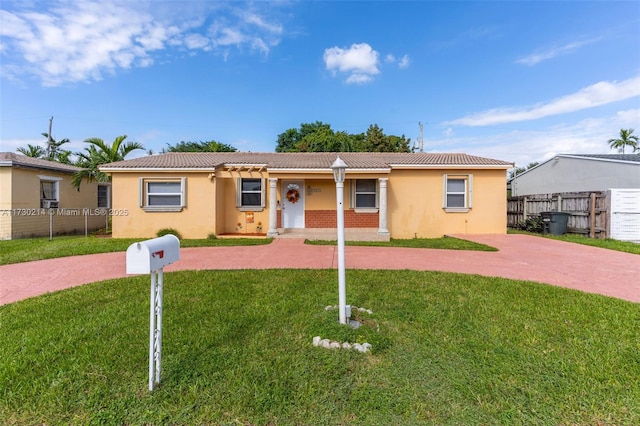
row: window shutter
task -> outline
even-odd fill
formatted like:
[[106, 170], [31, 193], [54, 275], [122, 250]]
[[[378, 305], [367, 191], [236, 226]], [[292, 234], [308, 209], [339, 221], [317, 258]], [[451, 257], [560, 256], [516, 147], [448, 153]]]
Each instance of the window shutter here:
[[242, 206], [242, 178], [236, 178], [236, 207], [238, 208]]
[[144, 206], [144, 178], [139, 178], [139, 206], [142, 207]]
[[266, 204], [266, 180], [267, 179], [263, 178], [261, 180], [261, 207], [264, 208]]
[[350, 179], [346, 182], [348, 182], [348, 192], [349, 208], [354, 209], [355, 209], [356, 205], [356, 202], [355, 179]]
[[468, 187], [467, 191], [468, 195], [468, 201], [467, 206], [468, 208], [472, 208], [473, 204], [472, 202], [473, 198], [473, 175], [469, 174], [471, 175], [468, 175], [467, 183]]
[[447, 208], [447, 184], [448, 176], [447, 174], [443, 174], [443, 178], [442, 203], [442, 208]]
[[180, 203], [181, 207], [185, 207], [186, 205], [186, 177], [182, 177], [181, 180], [181, 199]]

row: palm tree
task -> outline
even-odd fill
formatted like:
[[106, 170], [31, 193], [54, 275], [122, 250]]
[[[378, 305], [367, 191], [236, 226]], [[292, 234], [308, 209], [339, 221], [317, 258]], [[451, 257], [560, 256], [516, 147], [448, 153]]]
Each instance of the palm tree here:
[[624, 155], [626, 146], [632, 147], [634, 152], [639, 149], [640, 138], [635, 135], [631, 135], [635, 130], [631, 128], [629, 129], [620, 129], [620, 138], [616, 139], [609, 139], [608, 141], [610, 148], [621, 150]]
[[26, 148], [24, 147], [20, 147], [16, 149], [16, 151], [25, 155], [29, 157], [36, 158], [42, 158], [44, 157], [46, 153], [45, 149], [40, 146], [28, 144]]
[[109, 182], [109, 176], [98, 169], [98, 165], [124, 160], [129, 153], [136, 150], [145, 148], [142, 144], [135, 142], [124, 142], [128, 135], [123, 135], [115, 138], [111, 146], [99, 138], [90, 138], [85, 140], [89, 145], [85, 150], [85, 152], [77, 153], [78, 160], [75, 164], [83, 169], [73, 174], [72, 184], [78, 190], [82, 181], [85, 177], [89, 183], [94, 179], [99, 182]]
[[[59, 160], [59, 155], [61, 154], [60, 158], [64, 159], [68, 159], [68, 157], [72, 152], [68, 151], [60, 149], [62, 145], [70, 142], [71, 141], [67, 138], [57, 141], [51, 137], [47, 132], [41, 134], [47, 139], [47, 146], [44, 158], [51, 161], [65, 162]], [[64, 153], [68, 152], [68, 154]]]

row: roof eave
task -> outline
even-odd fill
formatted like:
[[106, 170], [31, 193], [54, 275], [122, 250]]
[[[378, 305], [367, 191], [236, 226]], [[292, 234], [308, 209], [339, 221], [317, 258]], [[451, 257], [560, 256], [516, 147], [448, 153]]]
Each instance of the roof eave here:
[[[333, 170], [330, 168], [268, 168], [269, 173], [307, 173], [328, 174], [332, 174]], [[389, 168], [357, 168], [347, 167], [346, 172], [349, 173], [390, 173], [391, 169]]]
[[391, 168], [396, 169], [494, 169], [501, 170], [499, 169], [507, 170], [513, 168], [514, 164], [494, 165], [463, 164], [413, 164], [409, 165], [405, 164], [396, 164], [391, 166]]
[[41, 170], [52, 171], [60, 173], [72, 174], [82, 169], [72, 170], [66, 169], [53, 166], [52, 167], [19, 163], [17, 163], [11, 160], [6, 161], [0, 161], [0, 167], [12, 167], [28, 169], [35, 170]]
[[169, 168], [161, 167], [128, 167], [124, 168], [116, 167], [98, 167], [101, 172], [109, 173], [116, 172], [201, 172], [208, 173], [213, 172], [217, 169], [213, 167], [201, 168], [187, 168], [173, 167]]

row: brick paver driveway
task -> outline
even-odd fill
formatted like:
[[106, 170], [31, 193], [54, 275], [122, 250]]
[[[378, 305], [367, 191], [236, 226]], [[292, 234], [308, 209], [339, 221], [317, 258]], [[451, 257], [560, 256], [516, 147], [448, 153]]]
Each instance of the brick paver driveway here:
[[[513, 234], [509, 235], [458, 235], [457, 237], [497, 247], [499, 252], [487, 252], [375, 247], [346, 247], [346, 267], [356, 269], [403, 269], [457, 272], [535, 281], [623, 299], [640, 303], [640, 256], [526, 235]], [[0, 266], [0, 305], [82, 284], [125, 276], [125, 252], [62, 258]], [[321, 246], [305, 245], [302, 239], [277, 239], [272, 243], [264, 246], [191, 248], [181, 249], [181, 259], [164, 271], [199, 269], [337, 268], [337, 250], [335, 246]]]

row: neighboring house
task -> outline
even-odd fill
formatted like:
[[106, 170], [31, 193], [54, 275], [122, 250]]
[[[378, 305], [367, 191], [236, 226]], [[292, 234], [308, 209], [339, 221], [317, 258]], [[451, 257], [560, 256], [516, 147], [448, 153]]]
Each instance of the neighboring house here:
[[510, 180], [512, 196], [573, 192], [596, 191], [604, 191], [614, 188], [640, 188], [640, 155], [631, 154], [588, 155], [568, 154], [560, 154], [516, 176]]
[[185, 238], [205, 238], [209, 235], [262, 233], [274, 237], [295, 229], [336, 228], [336, 187], [331, 167], [338, 156], [347, 164], [344, 202], [346, 231], [357, 230], [386, 238], [438, 237], [448, 234], [506, 233], [506, 173], [513, 165], [508, 162], [461, 154], [393, 153], [166, 153], [101, 165], [100, 170], [111, 175], [113, 192], [113, 237], [154, 237], [161, 228], [174, 228]]
[[0, 152], [0, 239], [9, 239], [83, 232], [86, 228], [93, 230], [105, 227], [105, 214], [97, 211], [97, 207], [109, 208], [110, 196], [110, 184], [103, 184], [83, 182], [79, 191], [71, 185], [72, 174], [80, 169], [74, 166], [30, 157], [14, 153]]

